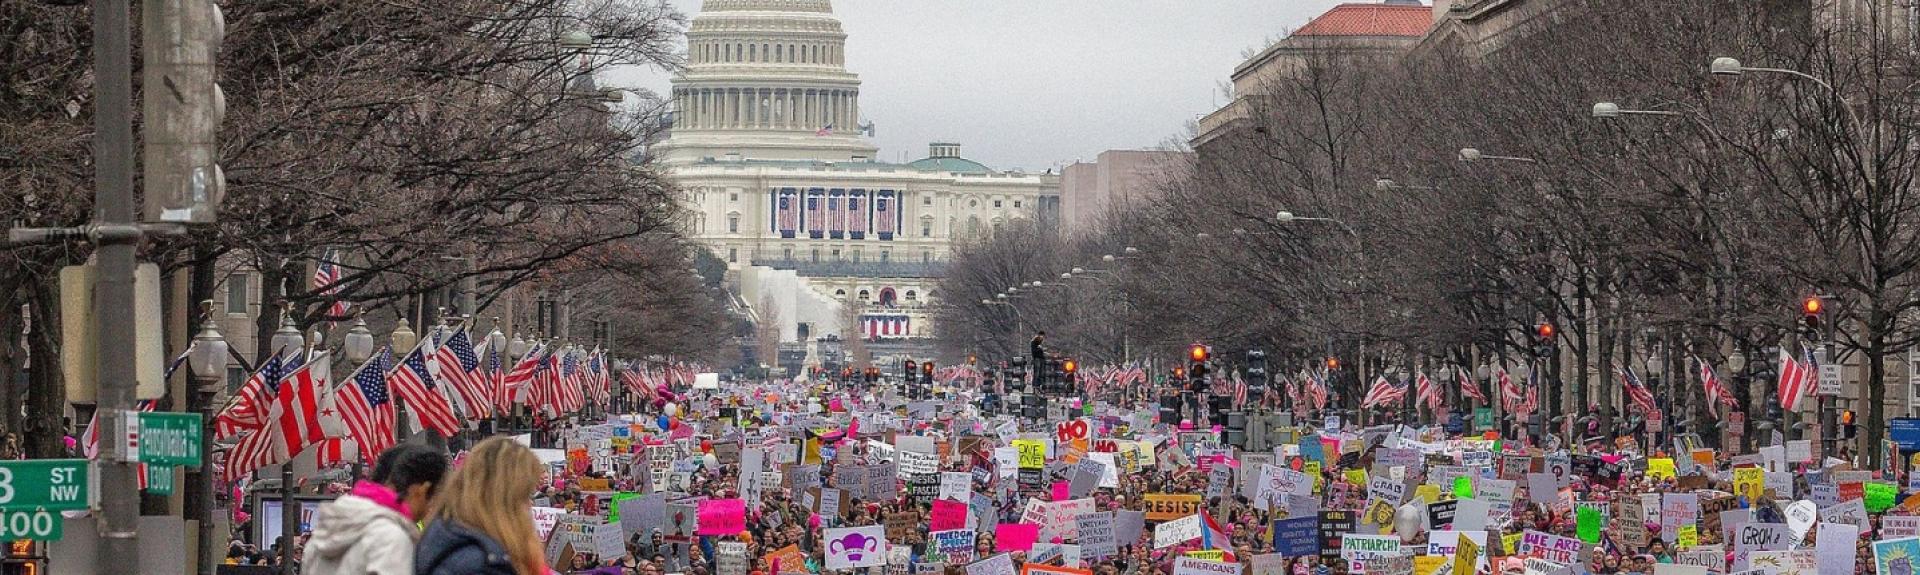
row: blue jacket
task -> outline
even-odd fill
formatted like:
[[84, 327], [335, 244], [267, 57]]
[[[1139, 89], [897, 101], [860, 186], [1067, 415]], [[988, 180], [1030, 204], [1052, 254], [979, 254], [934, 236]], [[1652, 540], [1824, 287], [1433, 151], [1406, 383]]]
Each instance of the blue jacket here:
[[415, 575], [516, 575], [512, 562], [503, 546], [488, 536], [460, 525], [450, 520], [436, 520], [431, 523], [417, 545], [414, 560]]

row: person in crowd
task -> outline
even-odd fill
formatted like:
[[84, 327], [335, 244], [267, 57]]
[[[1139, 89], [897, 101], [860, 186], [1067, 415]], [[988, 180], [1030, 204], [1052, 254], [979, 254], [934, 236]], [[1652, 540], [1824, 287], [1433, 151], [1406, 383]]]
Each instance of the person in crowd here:
[[448, 469], [449, 461], [445, 454], [427, 446], [409, 443], [395, 446], [380, 454], [368, 479], [357, 482], [351, 492], [320, 506], [315, 516], [312, 535], [305, 545], [308, 575], [406, 575], [412, 573], [412, 557], [418, 533], [415, 525], [423, 516]]
[[531, 496], [541, 485], [543, 466], [533, 451], [508, 437], [494, 437], [476, 444], [460, 467], [450, 475], [426, 517], [427, 527], [415, 553], [413, 565], [416, 575], [544, 575], [547, 571], [545, 556], [531, 518]]

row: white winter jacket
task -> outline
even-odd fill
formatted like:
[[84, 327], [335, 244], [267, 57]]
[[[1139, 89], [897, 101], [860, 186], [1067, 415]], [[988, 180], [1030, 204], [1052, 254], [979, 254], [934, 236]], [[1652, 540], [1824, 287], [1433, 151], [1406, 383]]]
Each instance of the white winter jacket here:
[[411, 575], [418, 532], [408, 518], [367, 498], [349, 494], [319, 507], [314, 520], [313, 532], [304, 550], [302, 571], [304, 575]]

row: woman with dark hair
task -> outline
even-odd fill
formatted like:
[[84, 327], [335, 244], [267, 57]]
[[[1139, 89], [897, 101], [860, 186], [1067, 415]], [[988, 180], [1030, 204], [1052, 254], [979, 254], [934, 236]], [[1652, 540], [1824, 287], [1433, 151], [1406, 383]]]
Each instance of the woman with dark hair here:
[[351, 492], [321, 506], [315, 515], [313, 535], [304, 548], [305, 572], [314, 575], [411, 575], [415, 543], [419, 535], [415, 525], [424, 515], [449, 466], [448, 458], [437, 450], [417, 444], [402, 444], [384, 451], [375, 463], [370, 480], [357, 481]]

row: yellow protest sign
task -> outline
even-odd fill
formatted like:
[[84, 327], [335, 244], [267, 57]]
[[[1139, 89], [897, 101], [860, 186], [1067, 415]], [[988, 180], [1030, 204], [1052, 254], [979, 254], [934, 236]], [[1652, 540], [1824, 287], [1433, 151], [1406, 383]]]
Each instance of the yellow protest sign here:
[[1658, 480], [1671, 479], [1676, 476], [1676, 468], [1675, 461], [1671, 458], [1652, 458], [1648, 460], [1648, 465], [1646, 474], [1649, 478]]
[[1353, 485], [1360, 486], [1364, 486], [1368, 484], [1368, 480], [1367, 471], [1360, 469], [1352, 469], [1344, 471], [1344, 476], [1347, 482]]
[[1698, 545], [1698, 530], [1697, 525], [1688, 524], [1679, 526], [1676, 532], [1676, 548], [1680, 550], [1687, 550]]
[[1733, 469], [1734, 483], [1734, 491], [1736, 495], [1747, 497], [1749, 501], [1757, 500], [1761, 496], [1764, 485], [1764, 470], [1758, 467], [1742, 467]]
[[1455, 555], [1454, 573], [1462, 574], [1471, 573], [1477, 573], [1477, 568], [1481, 547], [1470, 539], [1465, 532], [1460, 532], [1458, 536], [1458, 544]]
[[1149, 493], [1144, 495], [1145, 503], [1145, 519], [1149, 521], [1171, 521], [1195, 514], [1200, 511], [1202, 503], [1202, 496], [1198, 494]]
[[1321, 493], [1323, 480], [1321, 463], [1317, 461], [1309, 461], [1304, 464], [1302, 471], [1313, 479], [1314, 483], [1313, 492], [1317, 494]]
[[1024, 469], [1044, 469], [1046, 460], [1044, 442], [1037, 440], [1023, 439], [1012, 441], [1013, 446], [1019, 451], [1019, 468]]
[[1433, 555], [1418, 555], [1413, 558], [1413, 575], [1434, 575], [1441, 567], [1449, 562], [1450, 558], [1445, 556]]
[[1224, 550], [1216, 549], [1208, 550], [1197, 550], [1186, 552], [1185, 556], [1203, 560], [1220, 562], [1224, 560]]
[[1438, 486], [1433, 484], [1423, 483], [1415, 488], [1415, 497], [1424, 501], [1428, 504], [1436, 503], [1440, 501], [1440, 491]]

